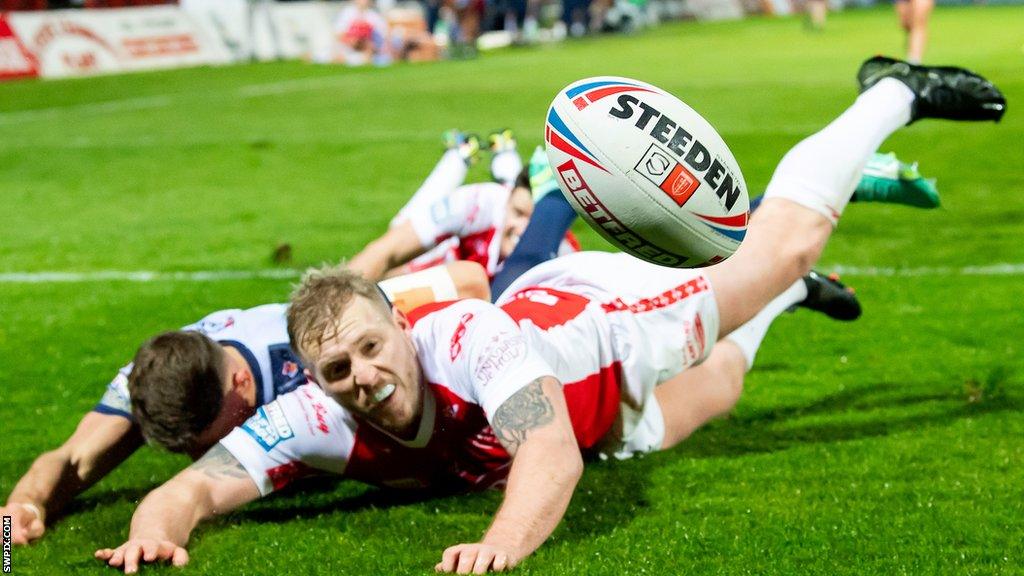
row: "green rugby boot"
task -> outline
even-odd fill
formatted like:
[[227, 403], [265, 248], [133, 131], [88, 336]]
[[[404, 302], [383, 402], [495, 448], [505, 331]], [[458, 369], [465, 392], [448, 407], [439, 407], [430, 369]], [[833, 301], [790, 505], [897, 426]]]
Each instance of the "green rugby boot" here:
[[894, 203], [929, 209], [939, 207], [940, 199], [934, 180], [923, 178], [919, 172], [917, 163], [907, 164], [899, 161], [894, 153], [883, 154], [875, 152], [869, 160], [863, 172], [862, 177], [853, 195], [853, 201]]
[[542, 146], [538, 146], [531, 157], [528, 166], [531, 189], [533, 194], [534, 204], [538, 203], [544, 196], [559, 189], [559, 187], [549, 163], [545, 150]]

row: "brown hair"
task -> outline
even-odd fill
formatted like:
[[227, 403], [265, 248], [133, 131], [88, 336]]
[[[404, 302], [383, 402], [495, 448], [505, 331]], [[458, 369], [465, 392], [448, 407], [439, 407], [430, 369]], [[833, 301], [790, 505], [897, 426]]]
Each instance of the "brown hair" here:
[[340, 319], [355, 296], [360, 296], [371, 301], [384, 317], [390, 318], [390, 306], [375, 283], [362, 277], [359, 273], [340, 265], [323, 267], [307, 271], [301, 282], [292, 293], [287, 314], [288, 333], [292, 349], [296, 351], [311, 370], [314, 359], [310, 355], [311, 348], [318, 348], [326, 340], [334, 336]]
[[213, 423], [220, 411], [223, 401], [223, 382], [226, 369], [224, 349], [205, 335], [194, 331], [174, 331], [161, 334], [144, 343], [136, 353], [128, 384], [133, 416], [146, 440], [173, 452], [185, 452], [192, 448], [198, 435]]
[[513, 190], [517, 188], [524, 188], [532, 193], [532, 188], [530, 180], [529, 168], [528, 166], [523, 168], [517, 176], [514, 182]]

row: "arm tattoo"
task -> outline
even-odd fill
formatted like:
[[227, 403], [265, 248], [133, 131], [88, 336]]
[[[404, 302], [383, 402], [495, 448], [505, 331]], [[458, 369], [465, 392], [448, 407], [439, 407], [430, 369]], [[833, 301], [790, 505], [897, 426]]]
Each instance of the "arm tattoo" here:
[[542, 378], [539, 378], [509, 397], [495, 412], [492, 423], [493, 430], [498, 438], [511, 454], [515, 453], [518, 448], [526, 439], [529, 430], [549, 423], [554, 420], [554, 410], [552, 404], [545, 395], [542, 386]]
[[248, 474], [240, 462], [222, 445], [218, 443], [214, 446], [198, 460], [189, 467], [191, 468], [200, 471], [212, 478], [217, 479], [228, 477], [235, 478], [249, 478]]

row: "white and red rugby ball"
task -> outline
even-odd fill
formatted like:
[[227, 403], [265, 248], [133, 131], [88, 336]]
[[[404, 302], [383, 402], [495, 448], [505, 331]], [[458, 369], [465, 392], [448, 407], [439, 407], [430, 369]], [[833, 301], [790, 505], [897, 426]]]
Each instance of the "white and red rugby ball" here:
[[644, 82], [620, 77], [593, 77], [574, 82], [558, 93], [548, 111], [545, 129], [547, 156], [565, 197], [584, 220], [610, 242], [631, 255], [653, 263], [676, 268], [691, 268], [711, 265], [732, 256], [744, 238], [749, 216], [749, 197], [739, 165], [720, 135], [700, 114], [671, 94]]

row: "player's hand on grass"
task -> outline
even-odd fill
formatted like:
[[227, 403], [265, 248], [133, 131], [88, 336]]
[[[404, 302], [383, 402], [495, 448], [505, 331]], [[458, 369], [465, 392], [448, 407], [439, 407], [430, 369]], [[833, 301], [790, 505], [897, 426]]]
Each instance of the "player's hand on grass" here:
[[11, 541], [16, 545], [26, 545], [42, 536], [45, 531], [45, 526], [38, 516], [36, 512], [18, 503], [14, 503], [0, 508], [0, 516], [11, 516]]
[[435, 567], [435, 571], [447, 573], [470, 574], [482, 574], [493, 571], [498, 572], [508, 570], [514, 567], [519, 561], [510, 551], [498, 546], [480, 543], [461, 544], [447, 548], [443, 553], [442, 560]]
[[186, 549], [166, 540], [136, 538], [132, 539], [115, 549], [101, 549], [96, 551], [95, 557], [116, 568], [123, 568], [125, 574], [133, 574], [137, 572], [140, 562], [147, 563], [162, 561], [169, 561], [175, 566], [180, 567], [186, 565], [190, 559]]

